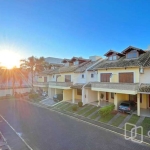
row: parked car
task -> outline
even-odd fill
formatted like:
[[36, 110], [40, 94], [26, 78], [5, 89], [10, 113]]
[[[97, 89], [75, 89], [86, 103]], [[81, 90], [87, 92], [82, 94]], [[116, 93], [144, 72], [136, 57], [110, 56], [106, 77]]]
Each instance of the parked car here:
[[119, 111], [122, 112], [132, 114], [134, 110], [135, 111], [137, 108], [137, 104], [133, 101], [123, 101], [119, 106]]
[[53, 100], [56, 101], [62, 101], [63, 99], [63, 94], [56, 94], [53, 96]]
[[43, 96], [47, 96], [47, 92], [43, 92], [42, 95]]

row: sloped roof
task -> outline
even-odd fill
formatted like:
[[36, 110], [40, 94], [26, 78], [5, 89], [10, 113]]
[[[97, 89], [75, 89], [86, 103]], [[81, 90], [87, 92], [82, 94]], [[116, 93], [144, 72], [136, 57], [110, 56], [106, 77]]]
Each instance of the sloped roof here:
[[140, 93], [145, 92], [143, 93], [147, 92], [145, 93], [150, 93], [150, 84], [146, 84], [142, 83], [139, 88], [139, 93], [142, 92]]
[[105, 69], [110, 68], [115, 68], [130, 67], [134, 67], [145, 66], [143, 67], [148, 66], [150, 66], [150, 51], [147, 52], [142, 54], [137, 58], [132, 59], [128, 59], [124, 56], [120, 58], [117, 60], [111, 61], [107, 59], [103, 60], [93, 67], [92, 66], [89, 70]]
[[78, 65], [64, 66], [58, 68], [49, 73], [50, 74], [57, 74], [62, 73], [73, 72], [77, 69], [81, 67], [87, 63], [88, 62], [84, 62]]
[[46, 75], [55, 70], [53, 69], [49, 69], [51, 70], [45, 70], [39, 73], [39, 75]]
[[144, 53], [145, 51], [139, 48], [131, 46], [128, 47], [121, 52], [121, 53], [125, 54], [127, 52], [131, 50], [136, 50], [140, 52]]
[[93, 65], [101, 59], [99, 59], [95, 61], [89, 61], [84, 64], [84, 65], [79, 68], [78, 67], [75, 71], [75, 73], [81, 73], [85, 71], [85, 70]]
[[108, 56], [110, 54], [114, 53], [120, 56], [124, 56], [124, 54], [117, 52], [113, 50], [109, 50], [108, 52], [104, 54], [104, 56]]

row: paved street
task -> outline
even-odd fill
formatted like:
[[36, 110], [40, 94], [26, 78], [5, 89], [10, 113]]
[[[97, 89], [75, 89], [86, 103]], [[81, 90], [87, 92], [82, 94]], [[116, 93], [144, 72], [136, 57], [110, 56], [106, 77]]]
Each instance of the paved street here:
[[[93, 150], [101, 150], [99, 149], [108, 150], [120, 150], [120, 149], [124, 150], [128, 149], [129, 150], [149, 150], [150, 148], [143, 144], [137, 144], [130, 141], [125, 140], [124, 137], [99, 128], [74, 119], [68, 117], [52, 111], [48, 110], [44, 108], [38, 107], [25, 102], [17, 101], [17, 102], [10, 100], [0, 101], [0, 113], [9, 123], [21, 136], [30, 146], [34, 150]], [[8, 134], [4, 134], [7, 130], [8, 127], [5, 122], [0, 119], [3, 122], [0, 122], [0, 130], [4, 135], [8, 136]], [[25, 146], [24, 148], [20, 149], [14, 149], [17, 150], [26, 150]], [[8, 130], [12, 130], [10, 134], [13, 134], [13, 130], [11, 128]], [[18, 144], [23, 142], [18, 140]], [[8, 143], [11, 140], [9, 139]], [[12, 138], [13, 141], [13, 137]]]

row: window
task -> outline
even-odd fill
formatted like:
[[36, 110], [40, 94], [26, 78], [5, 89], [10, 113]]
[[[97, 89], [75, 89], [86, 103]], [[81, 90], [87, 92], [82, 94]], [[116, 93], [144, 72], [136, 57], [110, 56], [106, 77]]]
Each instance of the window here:
[[110, 77], [111, 73], [101, 73], [100, 76], [100, 81], [103, 82], [110, 82]]
[[140, 94], [140, 103], [142, 103], [142, 94]]
[[82, 74], [82, 78], [84, 78], [84, 74]]
[[111, 99], [114, 99], [114, 93], [111, 93]]
[[109, 60], [117, 60], [117, 56], [115, 55], [111, 55], [110, 57], [109, 55]]
[[65, 82], [71, 82], [71, 75], [65, 75]]
[[126, 58], [130, 59], [131, 58], [137, 58], [138, 57], [138, 53], [135, 49], [134, 51], [130, 51], [130, 52], [126, 54]]
[[77, 95], [82, 95], [82, 90], [81, 89], [77, 89]]
[[94, 74], [91, 74], [91, 78], [94, 78]]
[[133, 83], [134, 82], [133, 73], [119, 73], [119, 83]]

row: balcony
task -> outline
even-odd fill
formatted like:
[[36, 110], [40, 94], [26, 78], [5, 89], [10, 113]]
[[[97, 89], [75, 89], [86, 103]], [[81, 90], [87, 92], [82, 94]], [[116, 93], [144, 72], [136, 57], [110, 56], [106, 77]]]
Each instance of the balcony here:
[[48, 87], [49, 83], [50, 82], [35, 82], [34, 81], [33, 86], [38, 87]]
[[91, 86], [91, 89], [95, 91], [99, 91], [108, 92], [117, 93], [132, 94], [137, 94], [138, 89], [139, 85], [139, 83], [120, 83], [104, 82], [93, 82]]
[[73, 84], [73, 82], [60, 82], [50, 81], [49, 83], [49, 87], [53, 88], [66, 89], [70, 89], [70, 88]]

